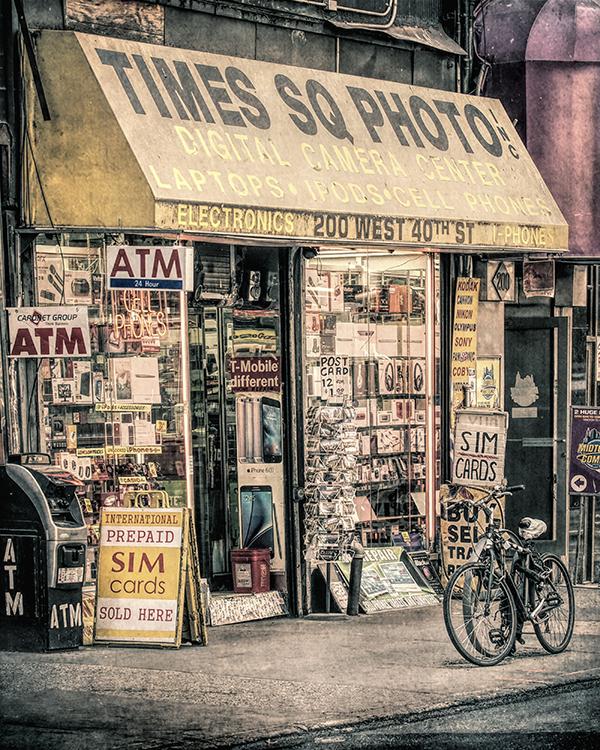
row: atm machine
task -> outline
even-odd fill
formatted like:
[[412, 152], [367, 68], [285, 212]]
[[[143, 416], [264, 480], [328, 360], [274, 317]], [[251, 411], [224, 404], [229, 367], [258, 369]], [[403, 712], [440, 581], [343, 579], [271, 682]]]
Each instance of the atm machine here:
[[48, 456], [35, 454], [10, 457], [9, 463], [0, 466], [0, 564], [2, 568], [0, 579], [0, 649], [33, 651], [75, 648], [82, 645], [83, 633], [82, 589], [85, 573], [87, 531], [77, 494], [85, 485], [74, 475], [51, 464]]

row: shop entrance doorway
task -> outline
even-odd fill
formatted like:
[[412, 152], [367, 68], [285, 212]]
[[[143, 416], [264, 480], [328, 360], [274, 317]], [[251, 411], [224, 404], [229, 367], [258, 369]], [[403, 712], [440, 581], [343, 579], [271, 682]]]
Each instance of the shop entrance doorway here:
[[521, 517], [528, 516], [544, 519], [549, 531], [537, 545], [544, 551], [565, 554], [566, 494], [565, 478], [566, 466], [567, 392], [567, 320], [562, 318], [520, 318], [507, 321], [505, 333], [505, 406], [509, 414], [509, 424], [505, 472], [510, 484], [525, 484], [526, 491], [506, 500], [506, 523], [509, 528], [516, 528]]
[[231, 288], [221, 301], [194, 300], [189, 312], [192, 431], [194, 462], [196, 515], [202, 568], [212, 592], [232, 591], [234, 587], [231, 552], [236, 549], [269, 549], [271, 563], [271, 589], [285, 589], [285, 504], [283, 398], [281, 320], [279, 252], [261, 247], [236, 247], [232, 257]]

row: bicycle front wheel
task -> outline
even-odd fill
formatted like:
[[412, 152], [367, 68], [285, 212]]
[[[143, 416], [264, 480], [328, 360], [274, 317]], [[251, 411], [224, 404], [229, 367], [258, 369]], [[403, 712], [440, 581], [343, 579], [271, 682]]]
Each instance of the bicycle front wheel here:
[[493, 666], [502, 661], [513, 649], [517, 631], [517, 615], [514, 600], [504, 581], [498, 579], [494, 576], [490, 585], [489, 566], [478, 563], [468, 563], [455, 570], [445, 590], [443, 604], [445, 625], [449, 636], [454, 646], [465, 659], [479, 666]]
[[542, 558], [543, 564], [547, 572], [547, 578], [543, 583], [536, 587], [536, 606], [543, 601], [542, 609], [540, 615], [541, 621], [534, 624], [534, 629], [539, 642], [546, 651], [556, 654], [566, 649], [572, 637], [575, 617], [575, 608], [573, 584], [566, 567], [560, 558], [549, 553]]

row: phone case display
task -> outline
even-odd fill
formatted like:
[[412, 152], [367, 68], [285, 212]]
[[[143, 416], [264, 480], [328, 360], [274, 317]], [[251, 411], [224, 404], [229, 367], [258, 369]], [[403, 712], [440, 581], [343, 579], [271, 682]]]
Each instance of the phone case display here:
[[88, 555], [86, 563], [86, 583], [93, 584], [96, 577], [100, 508], [136, 504], [152, 504], [159, 494], [173, 506], [184, 506], [186, 501], [185, 456], [183, 438], [183, 405], [181, 379], [180, 293], [129, 289], [110, 291], [105, 286], [105, 238], [101, 235], [59, 235], [55, 244], [37, 244], [35, 251], [36, 296], [39, 305], [85, 305], [89, 322], [90, 354], [88, 358], [53, 357], [40, 360], [38, 375], [42, 425], [42, 449], [51, 455], [55, 463], [79, 478], [83, 483], [80, 499], [88, 529]]
[[[356, 451], [351, 457], [358, 526], [362, 542], [368, 545], [401, 544], [405, 532], [422, 533], [425, 517], [415, 500], [425, 492], [426, 405], [425, 288], [426, 260], [421, 256], [350, 252], [343, 256], [322, 250], [318, 257], [307, 262], [305, 274], [305, 378], [307, 436], [305, 440], [307, 486], [315, 472], [313, 468], [321, 414], [348, 404], [352, 406], [352, 434], [356, 434]], [[311, 506], [306, 532], [312, 540], [312, 520], [316, 506]]]
[[305, 512], [305, 545], [308, 559], [333, 561], [347, 558], [355, 534], [356, 525], [359, 520], [355, 503], [357, 476], [357, 457], [359, 450], [358, 434], [354, 422], [356, 415], [354, 408], [348, 405], [336, 406], [316, 406], [309, 408], [306, 417], [307, 438], [306, 443]]

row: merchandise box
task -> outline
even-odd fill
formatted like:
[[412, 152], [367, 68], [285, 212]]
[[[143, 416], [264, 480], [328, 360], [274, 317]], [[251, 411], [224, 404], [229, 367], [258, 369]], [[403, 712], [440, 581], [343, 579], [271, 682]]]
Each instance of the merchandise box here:
[[396, 357], [399, 353], [399, 330], [398, 325], [390, 322], [385, 324], [376, 324], [376, 343], [377, 355], [380, 357]]

